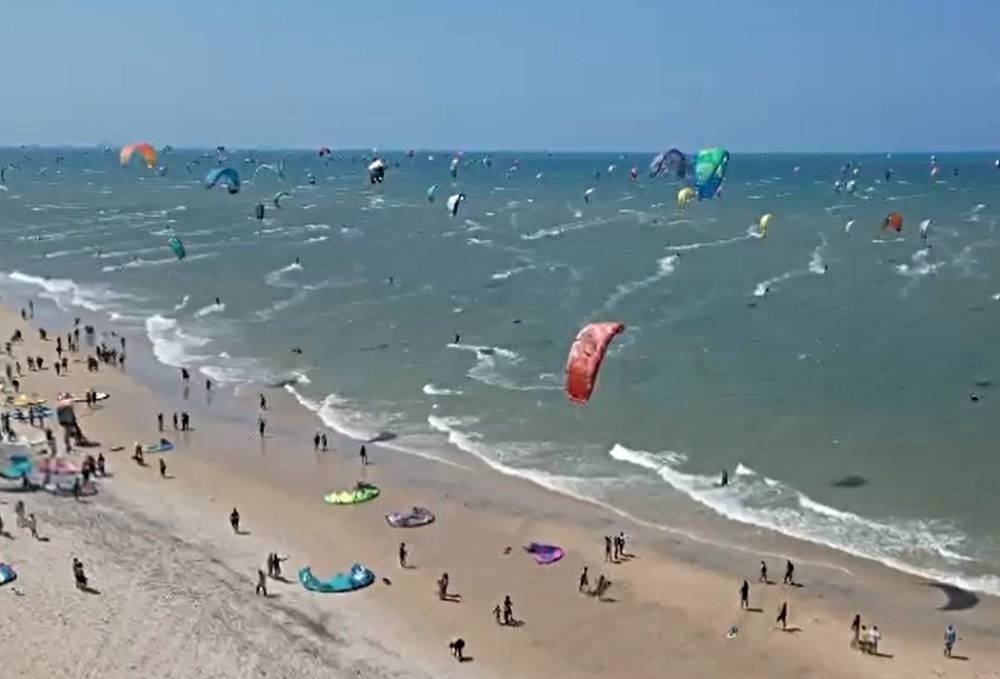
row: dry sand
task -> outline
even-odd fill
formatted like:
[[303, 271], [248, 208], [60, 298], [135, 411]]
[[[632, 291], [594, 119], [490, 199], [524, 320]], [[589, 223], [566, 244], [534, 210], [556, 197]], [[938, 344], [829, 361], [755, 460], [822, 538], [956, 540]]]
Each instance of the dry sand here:
[[[738, 549], [637, 525], [598, 507], [553, 494], [472, 463], [461, 469], [369, 447], [374, 463], [364, 474], [384, 489], [378, 500], [356, 507], [326, 507], [319, 494], [351, 485], [359, 472], [354, 444], [336, 438], [337, 453], [311, 454], [313, 420], [283, 405], [277, 392], [268, 425], [276, 434], [262, 444], [250, 433], [255, 415], [241, 422], [197, 416], [190, 435], [167, 434], [179, 448], [166, 456], [171, 479], [159, 479], [154, 454], [143, 469], [128, 459], [133, 440], [155, 441], [155, 415], [194, 402], [153, 393], [123, 373], [105, 366], [97, 376], [75, 363], [69, 376], [58, 378], [49, 370], [24, 375], [21, 389], [53, 399], [57, 391], [107, 390], [113, 397], [93, 413], [77, 406], [83, 432], [101, 443], [114, 477], [101, 484], [101, 494], [82, 502], [43, 494], [0, 493], [0, 511], [15, 539], [0, 539], [0, 557], [18, 569], [19, 581], [0, 589], [0, 648], [4, 657], [2, 677], [156, 677], [511, 676], [528, 679], [619, 675], [638, 678], [680, 677], [1000, 677], [999, 604], [989, 597], [965, 610], [941, 611], [944, 592], [875, 564], [764, 533], [750, 535], [754, 550]], [[271, 550], [287, 556], [286, 576], [307, 564], [321, 577], [359, 560], [390, 581], [351, 595], [307, 594], [297, 583], [270, 582], [274, 597], [254, 596], [255, 573]], [[865, 656], [849, 648], [849, 624], [854, 611], [881, 626], [885, 657]], [[22, 365], [28, 353], [54, 359], [54, 346], [6, 310], [0, 314], [0, 338], [21, 327], [29, 341], [14, 350]], [[425, 529], [399, 530], [386, 526], [385, 512], [429, 505], [439, 518]], [[772, 578], [780, 579], [787, 553], [805, 587], [756, 585], [758, 558], [768, 558]], [[554, 566], [537, 566], [519, 548], [532, 540], [560, 543], [567, 556]], [[606, 565], [601, 535], [627, 531], [634, 559]], [[43, 543], [14, 528], [12, 506], [20, 498], [37, 514]], [[576, 591], [582, 566], [589, 566], [592, 585], [603, 572], [614, 582], [604, 602]], [[522, 627], [503, 627], [494, 623], [491, 609], [509, 593]], [[71, 557], [81, 558], [99, 594], [84, 594], [73, 587]], [[435, 579], [446, 570], [462, 602], [443, 603], [435, 597]], [[955, 623], [961, 636], [954, 661], [942, 657], [942, 634], [946, 623]], [[473, 662], [458, 664], [448, 655], [447, 642], [461, 635]], [[739, 612], [737, 590], [743, 577], [750, 579], [752, 612]], [[226, 519], [236, 505], [250, 535], [234, 536]], [[789, 602], [791, 633], [776, 629], [775, 616], [782, 601]], [[399, 542], [407, 542], [414, 568], [403, 570], [395, 563]], [[254, 408], [247, 395], [227, 405]], [[728, 640], [725, 631], [735, 624], [740, 634]]]

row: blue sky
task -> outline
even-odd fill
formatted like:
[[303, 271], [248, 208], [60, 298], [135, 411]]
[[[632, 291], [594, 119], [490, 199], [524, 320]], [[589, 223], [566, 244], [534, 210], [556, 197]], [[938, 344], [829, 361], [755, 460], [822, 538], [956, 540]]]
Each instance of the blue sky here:
[[735, 150], [981, 150], [1000, 148], [1000, 44], [994, 39], [1000, 23], [999, 0], [713, 0], [678, 2], [671, 0], [384, 0], [378, 2], [335, 0], [160, 0], [43, 0], [5, 3], [0, 29], [4, 68], [0, 143], [84, 144], [146, 140], [156, 144], [249, 147], [285, 147], [606, 150], [645, 150], [719, 143]]

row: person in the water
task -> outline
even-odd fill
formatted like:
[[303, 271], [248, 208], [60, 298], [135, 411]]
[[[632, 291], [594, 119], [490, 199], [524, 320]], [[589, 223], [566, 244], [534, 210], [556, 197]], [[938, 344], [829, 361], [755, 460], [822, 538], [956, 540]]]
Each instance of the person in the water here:
[[217, 306], [221, 306], [221, 301], [219, 297], [216, 297], [215, 300], [215, 305]]
[[456, 333], [454, 337], [453, 345], [454, 344], [459, 344], [461, 338], [460, 334]]

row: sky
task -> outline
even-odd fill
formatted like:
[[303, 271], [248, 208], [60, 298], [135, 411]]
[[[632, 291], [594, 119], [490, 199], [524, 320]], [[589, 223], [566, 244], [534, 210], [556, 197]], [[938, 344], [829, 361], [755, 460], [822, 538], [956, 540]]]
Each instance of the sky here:
[[114, 144], [143, 140], [158, 145], [252, 148], [336, 148], [633, 151], [720, 144], [738, 152], [992, 150], [1000, 148], [1000, 45], [995, 36], [1000, 17], [998, 0], [572, 0], [383, 0], [376, 2], [305, 0], [240, 0], [139, 2], [135, 0], [6, 0], [0, 27], [0, 51], [4, 65], [0, 144]]

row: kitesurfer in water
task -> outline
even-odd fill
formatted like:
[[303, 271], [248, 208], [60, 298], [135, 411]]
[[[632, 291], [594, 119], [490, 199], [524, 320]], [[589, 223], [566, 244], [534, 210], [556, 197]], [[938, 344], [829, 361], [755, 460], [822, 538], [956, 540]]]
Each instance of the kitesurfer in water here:
[[301, 348], [297, 347], [293, 347], [290, 351], [294, 354], [300, 355], [303, 353]]
[[221, 301], [219, 297], [216, 297], [215, 300], [215, 305], [217, 306], [221, 306]]
[[453, 344], [458, 345], [460, 342], [461, 336], [457, 332], [454, 336], [454, 339]]
[[720, 483], [721, 487], [725, 487], [729, 485], [729, 478], [728, 471], [724, 469], [721, 474], [721, 478]]

